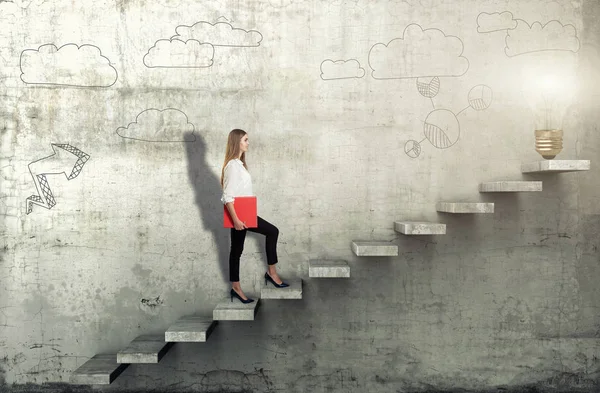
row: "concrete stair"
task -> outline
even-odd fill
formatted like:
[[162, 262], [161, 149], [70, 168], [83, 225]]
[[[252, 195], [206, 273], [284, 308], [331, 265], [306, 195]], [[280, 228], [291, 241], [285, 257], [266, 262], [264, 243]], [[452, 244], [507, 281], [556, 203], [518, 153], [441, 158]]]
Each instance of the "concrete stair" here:
[[398, 256], [398, 246], [388, 242], [368, 241], [352, 241], [351, 247], [355, 255], [360, 256]]
[[[90, 385], [112, 383], [131, 363], [158, 363], [175, 342], [205, 342], [220, 320], [241, 321], [254, 319], [262, 299], [302, 299], [302, 279], [284, 279], [290, 286], [286, 288], [276, 288], [269, 283], [261, 288], [261, 299], [247, 293], [247, 296], [255, 299], [254, 303], [244, 304], [237, 299], [232, 302], [228, 299], [221, 302], [213, 309], [213, 320], [206, 317], [193, 315], [183, 317], [170, 326], [164, 335], [143, 335], [136, 338], [123, 350], [115, 354], [97, 354], [73, 372], [70, 377], [70, 383]], [[521, 165], [521, 173], [552, 173], [582, 171], [590, 170], [590, 160], [542, 160]], [[309, 277], [318, 278], [350, 278], [350, 268], [345, 260], [309, 260]], [[521, 192], [542, 191], [542, 181], [501, 181], [480, 183], [478, 192]], [[446, 224], [434, 222], [406, 221], [396, 221], [393, 230], [406, 235], [437, 235], [446, 233]], [[356, 256], [398, 256], [398, 246], [384, 241], [357, 241], [351, 243], [352, 250]], [[494, 203], [464, 202], [437, 202], [436, 207], [437, 212], [466, 214], [481, 213], [494, 213]]]
[[282, 280], [290, 285], [284, 288], [278, 288], [274, 287], [272, 283], [268, 282], [266, 285], [261, 288], [261, 299], [302, 299], [302, 279], [284, 279]]
[[232, 303], [229, 297], [225, 300], [219, 303], [213, 310], [213, 320], [243, 321], [253, 320], [259, 307], [260, 299], [248, 293], [244, 294], [249, 298], [255, 299], [253, 303], [244, 304], [238, 299], [234, 297]]
[[309, 260], [309, 277], [314, 278], [350, 278], [350, 268], [346, 261], [336, 260], [331, 261], [323, 260]]
[[556, 173], [565, 172], [586, 171], [590, 170], [590, 160], [542, 160], [529, 163], [521, 164], [521, 173]]
[[531, 192], [542, 191], [542, 181], [497, 181], [495, 182], [486, 182], [479, 184], [479, 192]]
[[141, 335], [136, 338], [124, 349], [117, 353], [117, 363], [158, 363], [162, 358], [174, 344], [171, 342], [165, 342], [165, 337], [162, 335]]
[[70, 384], [83, 384], [87, 385], [96, 384], [111, 384], [130, 364], [117, 363], [117, 354], [102, 354], [100, 355], [96, 355], [89, 360], [73, 372], [70, 377]]
[[164, 341], [173, 342], [206, 342], [208, 338], [218, 323], [218, 322], [203, 316], [190, 315], [182, 317], [167, 329], [164, 336]]
[[494, 213], [494, 203], [484, 203], [462, 202], [438, 202], [436, 205], [436, 210], [439, 212], [449, 213], [466, 214], [493, 213]]
[[446, 234], [446, 224], [441, 223], [429, 222], [405, 221], [394, 222], [394, 231], [407, 235], [441, 235]]

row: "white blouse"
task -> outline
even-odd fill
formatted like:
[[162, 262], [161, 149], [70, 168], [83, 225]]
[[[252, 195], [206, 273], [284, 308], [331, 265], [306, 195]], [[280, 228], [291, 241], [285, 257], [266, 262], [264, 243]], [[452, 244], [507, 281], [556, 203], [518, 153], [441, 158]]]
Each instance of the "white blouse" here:
[[221, 200], [223, 204], [229, 203], [234, 201], [234, 197], [243, 196], [254, 196], [252, 188], [252, 181], [249, 173], [244, 166], [242, 161], [239, 159], [231, 159], [224, 168], [223, 187], [223, 192]]

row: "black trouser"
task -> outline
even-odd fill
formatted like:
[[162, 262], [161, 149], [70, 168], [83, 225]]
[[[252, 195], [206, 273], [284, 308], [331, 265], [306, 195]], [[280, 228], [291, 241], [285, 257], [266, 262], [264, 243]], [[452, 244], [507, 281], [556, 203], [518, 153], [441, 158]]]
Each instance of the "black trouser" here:
[[257, 219], [257, 228], [249, 228], [241, 230], [236, 230], [235, 228], [231, 228], [231, 247], [229, 261], [230, 281], [235, 282], [239, 281], [239, 273], [240, 259], [243, 249], [247, 230], [265, 235], [266, 239], [266, 253], [268, 265], [273, 265], [278, 262], [276, 248], [279, 231], [275, 226], [258, 216]]

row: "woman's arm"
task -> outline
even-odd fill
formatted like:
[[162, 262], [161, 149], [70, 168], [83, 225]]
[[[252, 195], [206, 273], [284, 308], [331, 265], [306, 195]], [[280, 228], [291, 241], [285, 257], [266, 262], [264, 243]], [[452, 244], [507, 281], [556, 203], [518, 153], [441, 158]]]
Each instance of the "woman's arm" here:
[[228, 165], [225, 167], [223, 182], [223, 194], [221, 200], [225, 205], [232, 219], [235, 230], [241, 230], [247, 228], [245, 224], [239, 220], [235, 211], [234, 204], [235, 187], [241, 180], [240, 168], [236, 165]]
[[235, 211], [233, 202], [227, 202], [226, 205], [228, 211], [232, 218], [233, 224], [236, 230], [241, 230], [247, 228], [246, 224], [239, 220]]

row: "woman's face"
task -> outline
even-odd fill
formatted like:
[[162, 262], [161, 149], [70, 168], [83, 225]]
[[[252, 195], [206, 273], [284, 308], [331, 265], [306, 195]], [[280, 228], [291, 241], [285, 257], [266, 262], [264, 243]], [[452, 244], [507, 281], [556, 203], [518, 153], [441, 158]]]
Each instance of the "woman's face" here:
[[246, 134], [241, 138], [240, 143], [240, 150], [243, 154], [244, 153], [248, 151], [249, 143], [248, 134]]

